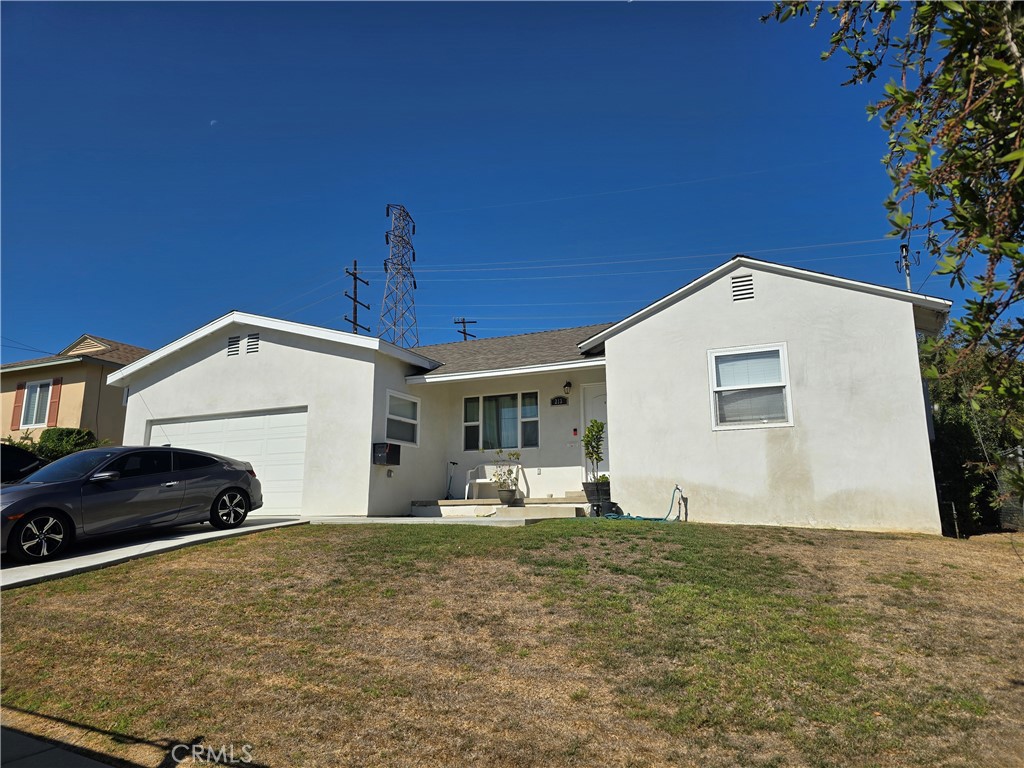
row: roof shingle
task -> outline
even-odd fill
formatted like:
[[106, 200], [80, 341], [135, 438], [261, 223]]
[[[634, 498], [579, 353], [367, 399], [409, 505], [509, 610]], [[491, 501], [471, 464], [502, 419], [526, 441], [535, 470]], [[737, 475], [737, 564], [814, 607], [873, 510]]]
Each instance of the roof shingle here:
[[440, 367], [426, 374], [427, 378], [444, 374], [463, 373], [580, 361], [586, 359], [576, 344], [610, 327], [612, 322], [594, 325], [508, 336], [469, 340], [415, 348], [417, 353], [442, 363]]
[[77, 359], [92, 359], [122, 365], [127, 365], [149, 354], [151, 350], [106, 339], [88, 334], [88, 337], [105, 346], [105, 349], [80, 355], [74, 355], [62, 354], [28, 360], [6, 363], [0, 366], [0, 370], [4, 370], [26, 366], [44, 365], [48, 363], [57, 363]]

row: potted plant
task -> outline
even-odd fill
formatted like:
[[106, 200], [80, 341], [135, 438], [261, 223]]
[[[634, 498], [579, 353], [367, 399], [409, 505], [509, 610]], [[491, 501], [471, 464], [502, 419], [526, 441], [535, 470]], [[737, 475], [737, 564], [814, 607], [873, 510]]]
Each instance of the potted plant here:
[[610, 482], [608, 476], [599, 473], [599, 465], [604, 459], [603, 452], [606, 424], [593, 418], [586, 428], [583, 437], [584, 455], [589, 465], [588, 476], [591, 481], [582, 483], [588, 502], [592, 505], [599, 505], [610, 502]]
[[519, 478], [518, 463], [521, 457], [521, 452], [517, 450], [512, 450], [507, 453], [502, 449], [497, 449], [496, 454], [496, 469], [491, 479], [497, 486], [499, 499], [502, 504], [508, 506], [514, 504], [518, 494], [518, 482]]

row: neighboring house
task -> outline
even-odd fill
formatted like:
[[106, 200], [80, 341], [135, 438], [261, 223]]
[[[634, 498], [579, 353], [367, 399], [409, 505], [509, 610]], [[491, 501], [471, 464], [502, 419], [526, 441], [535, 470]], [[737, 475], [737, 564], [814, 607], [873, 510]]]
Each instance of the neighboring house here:
[[[488, 460], [497, 446], [522, 450], [523, 488], [531, 498], [561, 497], [580, 488], [584, 467], [580, 438], [590, 418], [608, 422], [607, 460], [601, 469], [611, 475], [613, 496], [627, 513], [664, 515], [677, 482], [686, 491], [689, 520], [931, 532], [940, 531], [928, 436], [926, 399], [917, 363], [917, 335], [940, 332], [950, 306], [948, 301], [738, 256], [688, 285], [618, 323], [405, 349], [371, 338], [233, 311], [109, 377], [109, 383], [128, 388], [125, 442], [132, 444], [169, 444], [209, 450], [252, 461], [263, 484], [267, 514], [408, 515], [412, 501], [443, 498], [451, 461], [458, 464], [451, 490], [461, 496], [466, 471]], [[374, 465], [371, 446], [383, 442], [400, 446], [400, 464]]]
[[90, 335], [83, 335], [58, 355], [4, 364], [0, 368], [0, 388], [2, 392], [2, 437], [17, 437], [30, 433], [37, 438], [44, 429], [57, 426], [89, 429], [101, 440], [106, 440], [115, 445], [121, 444], [124, 428], [125, 406], [122, 388], [107, 385], [106, 378], [110, 374], [148, 354], [150, 350]]

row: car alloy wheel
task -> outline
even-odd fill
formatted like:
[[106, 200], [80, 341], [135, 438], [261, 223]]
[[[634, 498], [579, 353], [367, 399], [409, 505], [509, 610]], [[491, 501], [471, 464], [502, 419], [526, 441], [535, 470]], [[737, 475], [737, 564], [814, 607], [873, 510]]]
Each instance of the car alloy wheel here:
[[27, 520], [22, 527], [18, 535], [18, 542], [20, 553], [24, 555], [23, 559], [34, 560], [42, 560], [56, 555], [64, 546], [67, 534], [64, 523], [58, 516], [42, 513]]
[[214, 505], [211, 521], [216, 528], [233, 528], [239, 526], [245, 519], [249, 510], [249, 503], [247, 498], [241, 491], [233, 490], [228, 490], [219, 495]]

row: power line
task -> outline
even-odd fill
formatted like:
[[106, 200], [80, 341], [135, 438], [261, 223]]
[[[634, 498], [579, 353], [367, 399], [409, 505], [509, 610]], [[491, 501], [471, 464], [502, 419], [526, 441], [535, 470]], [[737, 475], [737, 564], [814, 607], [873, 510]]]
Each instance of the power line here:
[[56, 356], [57, 353], [40, 349], [15, 340], [5, 336], [0, 336], [0, 338], [8, 343], [3, 345], [3, 346], [14, 349], [19, 349], [25, 351], [30, 351], [39, 352], [47, 355]]
[[552, 264], [550, 259], [534, 259], [514, 262], [517, 265], [523, 265], [541, 263], [541, 267], [527, 266], [483, 267], [461, 266], [453, 264], [421, 269], [419, 273], [509, 271], [543, 269], [554, 269], [578, 266], [582, 264], [598, 266], [608, 265], [648, 263], [681, 260], [690, 260], [710, 258], [729, 258], [741, 252], [747, 255], [783, 252], [891, 241], [891, 237], [840, 242], [824, 243], [764, 249], [741, 249], [737, 251], [726, 251], [639, 259], [631, 257], [655, 253], [666, 253], [676, 249], [667, 249], [620, 254], [611, 254], [612, 257], [629, 257], [619, 261], [604, 260], [587, 257], [572, 260], [560, 259], [564, 263]]
[[[503, 282], [518, 281], [555, 280], [644, 275], [665, 274], [672, 274], [680, 272], [708, 271], [702, 267], [679, 267], [674, 269], [660, 270], [626, 271], [600, 271], [592, 270], [585, 273], [579, 273], [558, 275], [526, 276], [513, 278], [503, 277], [428, 278], [424, 278], [423, 282], [484, 282], [499, 281]], [[879, 256], [888, 256], [892, 254], [888, 251], [799, 260], [792, 260], [786, 263], [795, 264]]]

